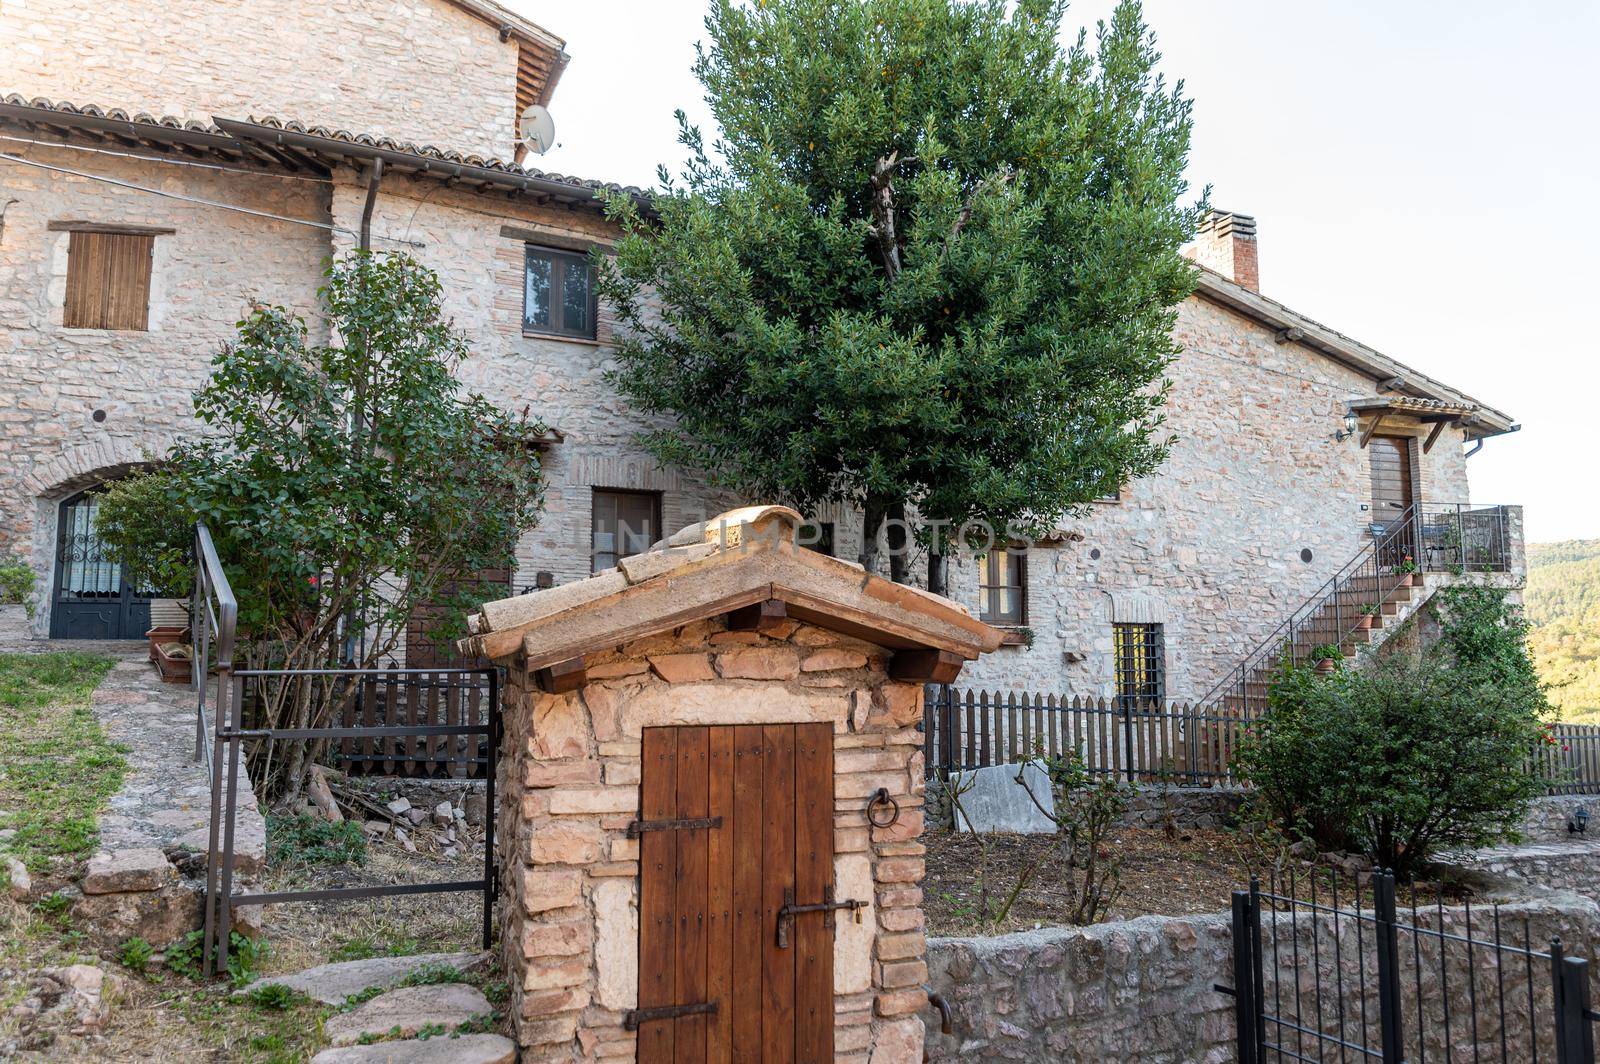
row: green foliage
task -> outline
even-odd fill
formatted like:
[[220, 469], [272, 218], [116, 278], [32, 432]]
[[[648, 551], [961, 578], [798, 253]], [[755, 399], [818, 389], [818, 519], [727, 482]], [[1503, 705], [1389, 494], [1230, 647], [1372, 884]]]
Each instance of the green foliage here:
[[1526, 616], [1530, 623], [1529, 644], [1540, 677], [1548, 686], [1548, 697], [1563, 719], [1600, 724], [1600, 539], [1529, 545], [1526, 596]]
[[96, 817], [102, 805], [120, 787], [125, 767], [124, 749], [108, 739], [89, 706], [89, 695], [115, 663], [107, 657], [73, 652], [32, 655], [0, 654], [0, 826], [16, 830], [4, 849], [17, 855], [34, 873], [45, 872], [56, 859], [80, 857], [92, 851], [96, 836]]
[[[1121, 893], [1121, 857], [1106, 845], [1128, 806], [1129, 789], [1111, 774], [1094, 775], [1075, 750], [1048, 756], [1041, 745], [1036, 746], [1036, 758], [1046, 772], [1052, 792], [1052, 809], [1039, 808], [1056, 826], [1057, 842], [1063, 870], [1058, 880], [1058, 888], [1064, 891], [1068, 905], [1068, 922], [1075, 925], [1089, 925], [1104, 917]], [[1019, 769], [1017, 783], [1024, 783], [1023, 771]]]
[[36, 579], [33, 569], [22, 559], [0, 562], [0, 605], [12, 605], [21, 604], [27, 607], [27, 615], [31, 618], [33, 614], [32, 594]]
[[367, 935], [360, 935], [342, 941], [330, 951], [329, 958], [333, 962], [368, 959], [378, 957], [411, 955], [422, 951], [422, 943], [416, 938], [391, 939], [379, 940]]
[[[263, 938], [252, 938], [235, 931], [230, 931], [227, 973], [230, 984], [235, 988], [243, 987], [257, 978], [260, 965], [271, 953], [271, 945]], [[198, 981], [202, 976], [203, 931], [194, 929], [166, 948], [165, 957], [167, 967], [176, 974]]]
[[53, 892], [38, 899], [34, 904], [35, 910], [46, 917], [59, 918], [65, 916], [71, 904], [70, 898], [60, 892]]
[[600, 258], [600, 287], [621, 321], [616, 381], [638, 408], [675, 419], [645, 441], [662, 460], [703, 470], [715, 482], [804, 507], [835, 499], [864, 508], [870, 530], [912, 508], [925, 519], [1030, 530], [1159, 467], [1171, 441], [1158, 439], [1175, 307], [1193, 290], [1193, 271], [1177, 251], [1193, 232], [1199, 208], [1182, 208], [1191, 104], [1153, 73], [1158, 57], [1137, 3], [1122, 2], [1092, 47], [1084, 36], [1065, 49], [1058, 41], [1065, 5], [1057, 0], [774, 0], [751, 5], [715, 0], [696, 67], [721, 131], [713, 147], [678, 114], [688, 161], [678, 182], [663, 169], [652, 220], [621, 196], [607, 210], [624, 227], [614, 264]]
[[136, 972], [144, 972], [155, 952], [150, 943], [141, 937], [136, 936], [122, 942], [117, 955], [119, 963]]
[[302, 864], [364, 864], [367, 856], [367, 841], [360, 824], [349, 820], [336, 823], [308, 814], [283, 815], [269, 814], [266, 819], [268, 859], [275, 867]]
[[1529, 771], [1529, 754], [1543, 735], [1536, 709], [1525, 688], [1496, 674], [1495, 667], [1458, 658], [1448, 640], [1422, 661], [1396, 653], [1326, 675], [1304, 668], [1285, 668], [1272, 688], [1270, 713], [1255, 724], [1241, 747], [1237, 767], [1273, 818], [1290, 833], [1313, 840], [1322, 850], [1354, 850], [1408, 878], [1441, 847], [1487, 845], [1506, 837], [1516, 828], [1529, 801], [1543, 791], [1542, 782]]
[[[204, 431], [173, 446], [159, 475], [137, 480], [117, 494], [103, 528], [119, 556], [171, 578], [193, 518], [207, 523], [239, 603], [240, 655], [248, 664], [320, 668], [345, 661], [345, 618], [356, 614], [367, 634], [363, 667], [391, 653], [420, 603], [437, 605], [441, 636], [453, 635], [484, 594], [464, 575], [504, 564], [515, 541], [534, 522], [541, 505], [542, 481], [534, 441], [545, 429], [525, 415], [511, 415], [462, 388], [454, 372], [470, 351], [443, 311], [440, 282], [433, 272], [407, 257], [356, 252], [331, 264], [321, 296], [331, 342], [316, 343], [303, 320], [284, 307], [255, 305], [237, 327], [237, 337], [214, 358], [210, 376], [194, 397], [194, 412]], [[253, 725], [315, 727], [328, 719], [345, 693], [325, 678], [261, 685], [262, 699], [252, 701]], [[288, 743], [252, 765], [258, 789], [292, 807], [304, 782], [305, 743]]]
[[272, 1011], [284, 1011], [298, 1006], [308, 1000], [302, 993], [281, 984], [272, 983], [253, 988], [246, 996], [254, 1006]]
[[185, 501], [186, 481], [171, 471], [159, 470], [136, 472], [111, 484], [99, 497], [96, 512], [96, 530], [112, 560], [120, 564], [129, 583], [151, 588], [161, 596], [185, 600], [191, 595], [194, 576], [193, 542], [195, 517]]

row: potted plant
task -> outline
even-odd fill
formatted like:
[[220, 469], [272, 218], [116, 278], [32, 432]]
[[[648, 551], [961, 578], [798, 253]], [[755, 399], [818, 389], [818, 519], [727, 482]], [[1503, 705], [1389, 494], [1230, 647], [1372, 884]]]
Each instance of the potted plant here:
[[1309, 659], [1315, 671], [1321, 674], [1329, 674], [1335, 671], [1344, 658], [1343, 652], [1334, 644], [1323, 644], [1313, 649]]
[[171, 643], [190, 644], [192, 637], [192, 628], [188, 625], [165, 624], [154, 626], [145, 633], [149, 643], [149, 662], [159, 663], [160, 655], [158, 648], [162, 645]]
[[1400, 563], [1394, 566], [1394, 573], [1399, 576], [1398, 587], [1410, 587], [1414, 582], [1418, 568], [1412, 555], [1406, 554]]
[[1356, 630], [1372, 629], [1380, 609], [1375, 603], [1361, 606], [1355, 625]]

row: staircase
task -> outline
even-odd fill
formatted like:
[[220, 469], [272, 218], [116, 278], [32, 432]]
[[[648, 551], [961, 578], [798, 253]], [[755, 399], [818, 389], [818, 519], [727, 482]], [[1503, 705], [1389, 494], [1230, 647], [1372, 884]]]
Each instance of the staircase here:
[[1368, 544], [1248, 654], [1199, 700], [1199, 704], [1232, 715], [1254, 718], [1267, 712], [1272, 679], [1282, 664], [1307, 665], [1336, 651], [1340, 657], [1349, 658], [1365, 645], [1383, 642], [1385, 630], [1404, 622], [1427, 597], [1424, 574], [1416, 570], [1421, 545], [1430, 541], [1433, 527], [1415, 505], [1374, 534]]

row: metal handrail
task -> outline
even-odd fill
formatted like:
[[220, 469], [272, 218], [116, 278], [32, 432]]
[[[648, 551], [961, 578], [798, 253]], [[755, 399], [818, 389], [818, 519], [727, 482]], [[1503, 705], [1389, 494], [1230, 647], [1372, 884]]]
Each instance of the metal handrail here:
[[[208, 770], [214, 768], [208, 755], [207, 701], [209, 678], [213, 671], [217, 674], [219, 719], [225, 719], [224, 704], [230, 690], [227, 680], [232, 671], [236, 639], [237, 601], [218, 556], [209, 530], [202, 522], [195, 525], [194, 553], [196, 569], [191, 612], [193, 650], [192, 683], [197, 695], [195, 762], [206, 761]], [[217, 660], [212, 662], [213, 641]]]
[[[1364, 575], [1381, 583], [1385, 555], [1393, 559], [1386, 564], [1393, 566], [1398, 558], [1393, 552], [1399, 543], [1417, 543], [1417, 506], [1413, 504], [1402, 511], [1400, 518], [1387, 525], [1314, 592], [1292, 613], [1246, 654], [1243, 659], [1196, 702], [1202, 706], [1222, 700], [1230, 688], [1237, 691], [1248, 704], [1248, 685], [1251, 674], [1288, 649], [1291, 663], [1299, 664], [1298, 642], [1307, 622], [1321, 614], [1330, 601], [1334, 604], [1334, 637], [1323, 642], [1338, 646], [1356, 629], [1356, 613], [1352, 611], [1347, 628], [1341, 598], [1353, 580]], [[1401, 583], [1397, 575], [1394, 583], [1374, 600], [1380, 604]]]

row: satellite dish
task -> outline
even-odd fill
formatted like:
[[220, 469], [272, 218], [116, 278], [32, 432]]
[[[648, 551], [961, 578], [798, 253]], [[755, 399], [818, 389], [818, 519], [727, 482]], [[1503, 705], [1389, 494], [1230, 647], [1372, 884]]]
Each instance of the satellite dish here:
[[546, 107], [536, 104], [527, 108], [521, 115], [518, 130], [521, 143], [532, 153], [542, 155], [555, 143], [555, 129], [553, 119]]

